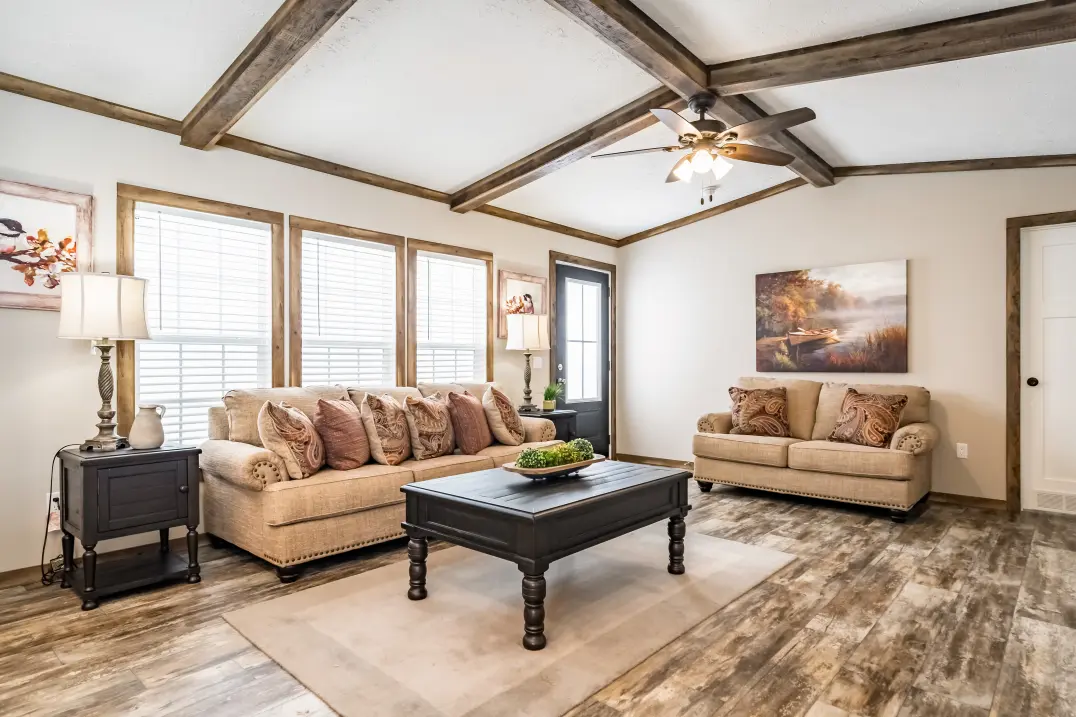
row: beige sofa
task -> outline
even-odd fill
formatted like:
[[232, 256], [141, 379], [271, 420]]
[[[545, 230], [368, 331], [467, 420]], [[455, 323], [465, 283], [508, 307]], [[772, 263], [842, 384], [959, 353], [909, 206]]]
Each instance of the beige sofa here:
[[[693, 444], [695, 478], [703, 491], [711, 490], [713, 482], [797, 495], [818, 497], [890, 509], [893, 520], [903, 521], [910, 510], [931, 491], [931, 452], [939, 438], [939, 430], [929, 422], [930, 393], [921, 386], [854, 384], [749, 377], [738, 380], [740, 388], [786, 387], [791, 438], [729, 434], [732, 425], [731, 413], [711, 413], [700, 418]], [[886, 449], [826, 441], [835, 426], [847, 388], [862, 392], [906, 395], [908, 399], [897, 430]]]
[[326, 468], [305, 480], [290, 480], [280, 457], [262, 447], [257, 437], [257, 412], [266, 400], [285, 401], [312, 415], [318, 398], [350, 399], [359, 404], [367, 392], [379, 395], [388, 393], [402, 402], [405, 396], [430, 395], [436, 391], [467, 390], [480, 397], [488, 384], [433, 384], [416, 387], [348, 387], [330, 386], [266, 389], [243, 392], [243, 400], [231, 400], [230, 408], [216, 407], [209, 409], [209, 440], [202, 445], [200, 461], [203, 483], [203, 526], [212, 539], [227, 541], [275, 565], [281, 580], [288, 583], [298, 577], [298, 564], [403, 536], [404, 497], [399, 488], [408, 483], [492, 468], [514, 460], [523, 449], [556, 444], [554, 423], [545, 419], [524, 416], [525, 443], [519, 446], [493, 445], [474, 455], [449, 455], [421, 461], [410, 459], [395, 467], [372, 462], [347, 472]]

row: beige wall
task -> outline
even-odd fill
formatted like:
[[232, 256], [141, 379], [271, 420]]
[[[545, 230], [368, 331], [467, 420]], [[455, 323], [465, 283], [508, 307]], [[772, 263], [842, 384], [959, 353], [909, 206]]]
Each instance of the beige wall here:
[[[447, 206], [223, 149], [207, 152], [181, 147], [176, 137], [0, 92], [0, 178], [94, 194], [96, 202], [95, 235], [97, 269], [113, 270], [115, 258], [116, 183], [124, 182], [418, 238], [493, 251], [496, 267], [545, 277], [550, 249], [614, 263], [615, 249], [479, 214], [454, 215]], [[0, 431], [7, 441], [0, 458], [0, 571], [37, 564], [44, 522], [50, 458], [58, 448], [93, 435], [97, 407], [96, 373], [99, 362], [86, 342], [56, 339], [57, 313], [0, 309], [0, 331], [4, 339], [5, 369], [0, 380], [5, 409], [0, 416]], [[495, 377], [517, 401], [522, 399], [522, 354], [504, 350], [504, 340], [497, 339], [495, 353]], [[531, 386], [540, 389], [548, 380], [548, 362], [534, 373]], [[132, 541], [113, 541], [98, 549], [118, 548]], [[49, 558], [59, 551], [54, 537], [47, 551]]]
[[[754, 276], [758, 273], [905, 258], [909, 260], [909, 373], [902, 375], [867, 375], [868, 381], [922, 384], [932, 392], [932, 417], [944, 434], [934, 460], [934, 490], [1003, 500], [1004, 496], [1005, 344], [1005, 222], [1007, 217], [1076, 209], [1076, 168], [847, 178], [830, 189], [802, 188], [619, 250], [618, 274], [625, 287], [618, 311], [620, 380], [619, 411], [620, 449], [625, 453], [690, 460], [695, 419], [704, 412], [728, 409], [727, 389], [738, 376], [754, 374]], [[863, 375], [798, 374], [806, 378], [826, 380], [863, 380]], [[969, 459], [956, 459], [955, 442], [969, 444]]]

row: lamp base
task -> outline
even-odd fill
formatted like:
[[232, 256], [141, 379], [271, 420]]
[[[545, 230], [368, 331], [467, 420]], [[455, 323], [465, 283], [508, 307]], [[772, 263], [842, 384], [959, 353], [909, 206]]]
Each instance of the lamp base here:
[[130, 447], [127, 437], [117, 436], [115, 432], [116, 425], [114, 421], [115, 413], [111, 404], [114, 388], [113, 377], [110, 364], [111, 358], [111, 350], [114, 344], [106, 339], [94, 343], [100, 352], [101, 362], [98, 377], [98, 387], [102, 405], [97, 413], [99, 420], [97, 424], [98, 435], [83, 442], [79, 450], [89, 451], [108, 452]]
[[127, 437], [115, 436], [104, 438], [97, 437], [89, 439], [80, 445], [80, 451], [88, 451], [107, 452], [130, 448]]
[[533, 403], [528, 402], [519, 406], [518, 409], [519, 412], [526, 412], [531, 413], [538, 412], [539, 408]]

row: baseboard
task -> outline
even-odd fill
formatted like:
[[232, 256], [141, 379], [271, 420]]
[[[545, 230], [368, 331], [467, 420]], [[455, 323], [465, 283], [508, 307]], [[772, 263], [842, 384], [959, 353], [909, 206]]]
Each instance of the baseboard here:
[[994, 510], [1003, 511], [1007, 510], [1007, 503], [1003, 500], [992, 499], [970, 496], [937, 492], [932, 491], [929, 495], [930, 502], [946, 503], [989, 510]]
[[617, 453], [616, 460], [641, 464], [683, 469], [693, 471], [693, 461], [681, 461], [654, 457]]

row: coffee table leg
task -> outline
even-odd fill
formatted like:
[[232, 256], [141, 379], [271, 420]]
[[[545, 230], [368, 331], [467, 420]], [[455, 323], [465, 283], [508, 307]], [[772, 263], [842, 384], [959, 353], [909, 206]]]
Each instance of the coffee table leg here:
[[415, 536], [410, 538], [408, 546], [408, 554], [410, 561], [409, 573], [410, 585], [407, 595], [412, 600], [421, 600], [427, 597], [427, 591], [425, 586], [427, 573], [426, 560], [428, 553], [428, 539], [423, 536]]
[[675, 516], [669, 519], [668, 527], [669, 543], [669, 556], [668, 573], [679, 575], [685, 573], [685, 569], [683, 557], [685, 552], [684, 539], [686, 532], [686, 526], [683, 516]]
[[522, 581], [522, 593], [525, 605], [524, 612], [525, 634], [523, 638], [523, 646], [529, 650], [542, 650], [546, 644], [546, 638], [544, 634], [544, 624], [545, 614], [544, 601], [546, 594], [546, 581], [543, 573], [535, 574], [525, 574]]

